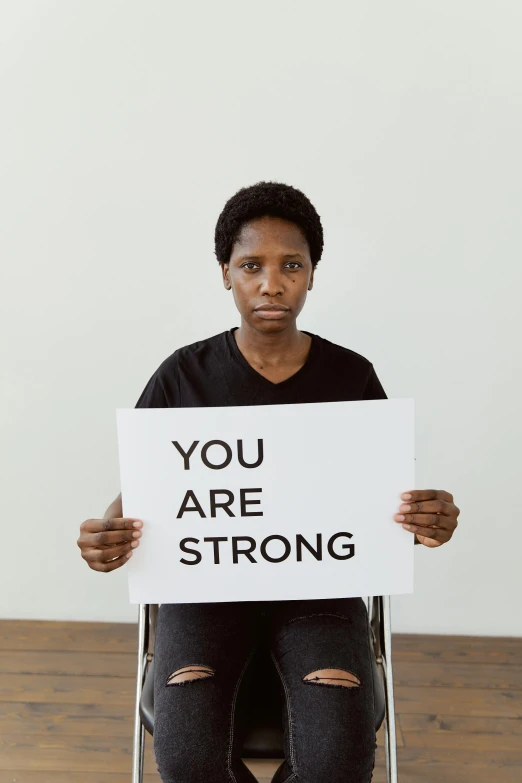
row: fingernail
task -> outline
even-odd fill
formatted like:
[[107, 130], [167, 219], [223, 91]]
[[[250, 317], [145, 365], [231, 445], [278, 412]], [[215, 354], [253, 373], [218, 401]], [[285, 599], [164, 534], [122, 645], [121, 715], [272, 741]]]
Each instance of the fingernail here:
[[134, 541], [131, 543], [131, 547], [135, 548], [136, 547], [139, 545], [139, 541]]
[[407, 493], [404, 493], [401, 495], [402, 499], [409, 500], [411, 499], [411, 494]]
[[141, 527], [143, 523], [139, 520], [137, 520], [133, 522], [133, 526], [136, 527]]
[[412, 526], [408, 524], [402, 524], [403, 528], [407, 530], [411, 530], [412, 528]]
[[141, 537], [142, 534], [141, 531], [134, 531], [132, 535], [135, 538]]
[[411, 510], [411, 506], [406, 504], [404, 504], [400, 506], [400, 510], [405, 512], [409, 512]]
[[126, 557], [127, 559], [131, 557], [132, 553], [132, 551], [131, 551], [127, 553]]
[[395, 517], [397, 521], [401, 521], [401, 522], [405, 520], [405, 516], [399, 514]]

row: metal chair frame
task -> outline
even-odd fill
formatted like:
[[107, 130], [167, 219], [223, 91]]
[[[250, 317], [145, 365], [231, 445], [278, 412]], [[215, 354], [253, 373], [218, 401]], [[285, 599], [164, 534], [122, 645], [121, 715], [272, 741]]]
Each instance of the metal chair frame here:
[[[384, 720], [386, 769], [388, 783], [398, 783], [395, 711], [392, 659], [391, 608], [390, 596], [375, 596], [367, 598], [367, 605], [374, 651], [379, 671], [384, 683], [385, 699], [385, 716]], [[154, 641], [158, 604], [140, 604], [138, 615], [138, 650], [136, 696], [133, 749], [132, 783], [143, 783], [145, 736], [145, 727], [142, 722], [140, 712], [140, 705], [143, 687], [149, 666], [154, 654]]]

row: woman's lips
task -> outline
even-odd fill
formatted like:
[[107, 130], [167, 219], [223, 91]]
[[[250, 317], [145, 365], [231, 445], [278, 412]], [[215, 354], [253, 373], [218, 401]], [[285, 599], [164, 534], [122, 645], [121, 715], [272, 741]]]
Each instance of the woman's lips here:
[[275, 320], [283, 318], [290, 312], [289, 308], [278, 305], [264, 305], [260, 307], [253, 310], [260, 317], [267, 320]]

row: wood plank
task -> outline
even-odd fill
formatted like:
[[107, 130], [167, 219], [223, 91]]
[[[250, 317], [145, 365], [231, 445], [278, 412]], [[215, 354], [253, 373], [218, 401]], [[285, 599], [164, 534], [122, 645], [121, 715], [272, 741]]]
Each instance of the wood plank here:
[[[104, 772], [110, 771], [122, 773], [129, 772], [131, 755], [131, 743], [125, 739], [77, 736], [64, 738], [55, 737], [51, 738], [38, 736], [33, 738], [29, 748], [25, 735], [5, 735], [0, 740], [0, 770], [23, 770], [27, 769], [53, 771]], [[502, 750], [501, 760], [497, 750], [482, 749], [479, 754], [476, 748], [448, 747], [432, 747], [428, 748], [407, 746], [398, 750], [399, 765], [410, 764], [436, 767], [440, 764], [467, 767], [471, 777], [471, 772], [481, 768], [489, 768], [489, 775], [494, 774], [497, 783], [496, 771], [500, 764], [518, 769], [518, 774], [522, 775], [522, 755], [520, 750]], [[145, 754], [148, 771], [154, 771], [155, 765], [152, 743], [147, 741]], [[384, 748], [377, 748], [376, 754], [379, 765], [384, 762]]]
[[[435, 767], [403, 762], [400, 768], [400, 783], [440, 783], [445, 780], [451, 783], [491, 783], [491, 770], [487, 769], [463, 767], [455, 767], [451, 765], [439, 765]], [[53, 771], [51, 776], [46, 772], [34, 770], [24, 770], [23, 776], [0, 770], [0, 783], [129, 783], [131, 773], [87, 772], [67, 772]], [[520, 769], [516, 767], [505, 767], [499, 766], [494, 773], [494, 783], [520, 783]], [[385, 774], [383, 765], [378, 765], [371, 783], [385, 783]], [[263, 766], [263, 777], [258, 776], [259, 783], [270, 783], [272, 774], [269, 766]], [[160, 778], [157, 773], [144, 775], [144, 783], [160, 783]], [[274, 763], [274, 769], [278, 766]]]
[[138, 630], [137, 623], [108, 623], [24, 620], [0, 620], [0, 650], [30, 650], [53, 651], [57, 650], [68, 651], [135, 653], [137, 656]]
[[[439, 783], [443, 780], [447, 780], [451, 783], [491, 783], [491, 776], [494, 775], [495, 783], [520, 783], [521, 771], [519, 766], [508, 767], [498, 765], [494, 772], [488, 767], [456, 766], [452, 764], [438, 764], [434, 766], [401, 760], [399, 770], [401, 783]], [[60, 771], [53, 770], [51, 774], [40, 770], [23, 770], [23, 775], [0, 769], [0, 783], [129, 783], [130, 772], [114, 773], [99, 771], [94, 773], [86, 772]], [[273, 772], [277, 768], [278, 762], [268, 762], [260, 760], [262, 767], [258, 770], [253, 766], [259, 783], [270, 783]], [[386, 782], [384, 762], [376, 765], [372, 783], [382, 783]], [[144, 783], [160, 783], [159, 773], [145, 773]], [[248, 760], [249, 767], [252, 760]]]
[[451, 731], [460, 732], [473, 732], [478, 734], [502, 736], [507, 735], [512, 735], [520, 737], [520, 745], [522, 750], [522, 721], [516, 719], [492, 717], [481, 717], [459, 716], [444, 714], [428, 714], [424, 715], [402, 714], [397, 717], [404, 733], [419, 732], [425, 734], [432, 732], [447, 732]]
[[480, 717], [522, 718], [522, 692], [518, 691], [513, 692], [500, 690], [488, 689], [462, 688], [458, 689], [446, 687], [435, 688], [425, 687], [411, 687], [403, 685], [395, 688], [396, 712], [400, 713], [431, 714], [440, 713], [452, 715], [466, 715]]
[[124, 677], [137, 677], [137, 654], [99, 651], [95, 653], [79, 651], [24, 651], [0, 650], [0, 673], [39, 674], [62, 676], [77, 675]]
[[392, 634], [392, 659], [395, 666], [395, 660], [412, 661], [434, 661], [460, 663], [494, 664], [503, 665], [513, 664], [522, 665], [522, 637], [481, 637], [450, 635], [401, 634]]
[[[50, 650], [107, 651], [137, 653], [137, 623], [117, 623], [25, 620], [0, 620], [0, 650]], [[393, 633], [393, 659], [425, 661], [429, 660], [460, 663], [522, 664], [522, 637], [480, 637], [452, 635], [411, 634]]]
[[503, 758], [502, 752], [506, 750], [519, 752], [520, 765], [522, 762], [522, 721], [514, 719], [459, 717], [435, 715], [399, 715], [398, 721], [402, 728], [404, 743], [407, 747], [429, 748], [431, 753], [432, 748], [462, 748], [473, 749], [479, 755], [486, 751], [494, 751]]
[[281, 763], [282, 760], [256, 759], [245, 759], [245, 764], [258, 779], [258, 781], [270, 781], [274, 773]]
[[[0, 674], [44, 675], [59, 676], [88, 676], [120, 678], [136, 678], [136, 656], [130, 654], [100, 653], [95, 654], [82, 652], [74, 653], [59, 652], [47, 653], [23, 651], [15, 655], [11, 652], [0, 651]], [[515, 665], [507, 666], [488, 665], [480, 666], [471, 666], [453, 663], [447, 664], [414, 661], [410, 663], [399, 661], [394, 664], [394, 679], [397, 686], [403, 685], [427, 687], [486, 688], [505, 690], [522, 690], [522, 666]]]
[[[400, 783], [440, 783], [444, 781], [451, 783], [492, 783], [492, 779], [496, 783], [520, 783], [521, 777], [521, 771], [519, 767], [505, 767], [498, 764], [496, 768], [484, 767], [456, 766], [450, 763], [446, 764], [442, 763], [435, 766], [426, 765], [416, 762], [406, 762], [401, 759], [399, 767], [399, 777]], [[376, 768], [372, 783], [385, 783], [386, 779], [384, 768]]]
[[[453, 767], [453, 765], [440, 765], [433, 767], [402, 763], [400, 769], [400, 783], [440, 783], [445, 780], [455, 783], [491, 783], [491, 770], [487, 769], [463, 767]], [[0, 770], [0, 783], [129, 783], [131, 773], [83, 772], [67, 772], [53, 771], [50, 776], [46, 771], [23, 770], [23, 778], [19, 774]], [[494, 774], [495, 783], [520, 783], [520, 769], [516, 767], [499, 767]], [[381, 765], [376, 767], [371, 783], [386, 783], [385, 768]], [[143, 783], [161, 783], [160, 775], [156, 774], [145, 774]], [[271, 783], [272, 774], [257, 776], [258, 783]]]
[[[0, 675], [0, 702], [37, 702], [68, 704], [100, 704], [109, 703], [120, 706], [123, 714], [132, 714], [135, 698], [135, 683], [132, 678], [96, 677], [63, 677], [35, 675], [5, 675]], [[462, 688], [458, 689], [442, 687], [438, 688], [399, 686], [395, 690], [397, 712], [423, 714], [427, 712], [484, 717], [522, 718], [522, 691], [513, 692], [489, 689]]]
[[[398, 757], [400, 765], [407, 764], [429, 765], [436, 767], [440, 764], [452, 765], [456, 767], [462, 766], [470, 769], [488, 768], [491, 776], [489, 783], [493, 780], [497, 783], [496, 772], [500, 766], [511, 766], [518, 770], [519, 780], [522, 779], [522, 755], [520, 749], [503, 751], [499, 754], [498, 750], [484, 749], [479, 752], [474, 748], [416, 747], [406, 745], [404, 748], [398, 749]], [[470, 781], [475, 780], [470, 773]], [[453, 779], [450, 775], [449, 781], [453, 783]]]
[[129, 709], [123, 709], [121, 705], [112, 703], [77, 704], [37, 702], [2, 702], [0, 706], [0, 735], [22, 733], [29, 735], [49, 732], [54, 735], [90, 734], [96, 736], [131, 737], [134, 723], [134, 711]]
[[[39, 735], [32, 737], [29, 746], [25, 734], [11, 734], [0, 737], [0, 769], [16, 771], [35, 770], [51, 772], [58, 771], [83, 772], [106, 772], [129, 773], [131, 768], [132, 744], [130, 740], [123, 738], [74, 736], [64, 737], [50, 737]], [[148, 773], [153, 773], [156, 769], [152, 741], [147, 741], [145, 747], [145, 765]], [[384, 758], [384, 750], [378, 747], [376, 754], [381, 763]], [[255, 760], [261, 769], [266, 769], [266, 760]], [[254, 760], [248, 760], [249, 765]]]
[[[132, 761], [132, 741], [130, 737], [118, 737], [74, 735], [70, 736], [32, 735], [29, 743], [25, 734], [7, 734], [0, 737], [0, 770], [25, 770], [66, 771], [130, 773]], [[145, 749], [146, 762], [150, 771], [156, 770], [152, 742], [146, 742]]]
[[509, 690], [522, 690], [522, 666], [514, 664], [509, 666], [496, 664], [470, 665], [466, 663], [410, 661], [399, 660], [394, 662], [393, 667], [394, 681], [395, 685], [466, 688], [479, 688]]
[[[24, 733], [26, 735], [49, 734], [54, 737], [63, 735], [68, 736], [87, 734], [93, 736], [132, 738], [134, 719], [133, 712], [123, 713], [121, 706], [112, 704], [101, 705], [97, 704], [67, 704], [61, 703], [3, 702], [0, 712], [0, 735]], [[397, 720], [397, 745], [401, 748], [404, 744], [401, 727]], [[377, 735], [378, 746], [384, 745], [384, 730], [382, 726]], [[152, 738], [147, 735], [147, 739], [152, 742]]]
[[[98, 652], [94, 654], [90, 652], [38, 651], [23, 651], [17, 652], [2, 650], [0, 654], [0, 673], [39, 674], [62, 676], [71, 675], [126, 677], [135, 677], [137, 668], [137, 655], [129, 653]], [[414, 686], [449, 687], [471, 687], [522, 690], [522, 666], [514, 664], [509, 666], [496, 664], [470, 665], [466, 663], [446, 663], [426, 661], [410, 661], [396, 660], [394, 664], [394, 678], [396, 685], [405, 684]]]
[[[129, 783], [129, 773], [121, 773], [99, 772], [95, 773], [85, 772], [74, 772], [52, 771], [52, 780], [47, 772], [35, 770], [23, 770], [23, 778], [18, 775], [14, 775], [8, 771], [0, 770], [0, 783], [52, 783], [73, 783]], [[260, 783], [270, 783], [273, 773], [280, 762], [275, 761], [259, 760], [260, 761], [247, 760], [247, 765], [257, 777]], [[158, 773], [145, 773], [144, 778], [144, 783], [162, 783]], [[371, 783], [381, 783], [381, 780], [374, 779]], [[386, 779], [382, 776], [382, 783]]]
[[520, 764], [522, 774], [522, 761], [521, 738], [513, 734], [499, 736], [495, 734], [449, 731], [441, 731], [428, 734], [420, 732], [408, 732], [404, 733], [407, 748], [421, 748], [432, 753], [434, 748], [456, 749], [471, 749], [482, 757], [485, 751], [495, 753], [498, 760], [500, 753], [504, 759], [504, 751], [513, 751], [517, 754], [512, 758]]
[[120, 705], [124, 713], [134, 708], [136, 684], [134, 678], [84, 676], [70, 677], [46, 676], [42, 675], [0, 674], [0, 703], [5, 701], [83, 704], [110, 703]]
[[[59, 702], [77, 704], [109, 703], [118, 704], [125, 710], [133, 707], [135, 696], [135, 678], [86, 676], [68, 677], [16, 674], [0, 674], [0, 701], [27, 702]], [[396, 710], [400, 713], [432, 713], [444, 712], [454, 715], [461, 715], [522, 718], [522, 692], [496, 689], [437, 687], [396, 685]]]

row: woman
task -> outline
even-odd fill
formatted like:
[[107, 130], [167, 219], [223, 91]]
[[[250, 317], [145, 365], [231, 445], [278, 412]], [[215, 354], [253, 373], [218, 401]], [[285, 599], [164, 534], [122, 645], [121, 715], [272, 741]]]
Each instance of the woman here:
[[[243, 718], [238, 712], [251, 673], [250, 661], [261, 644], [269, 652], [280, 680], [285, 726], [285, 757], [271, 783], [367, 783], [373, 776], [376, 742], [367, 608], [362, 598], [263, 602], [242, 601], [207, 604], [162, 604], [159, 609], [155, 645], [155, 719], [154, 746], [159, 772], [164, 783], [246, 783], [255, 779], [240, 758]], [[281, 183], [261, 182], [238, 191], [225, 205], [215, 229], [215, 250], [226, 290], [231, 291], [241, 316], [241, 326], [177, 350], [163, 362], [150, 379], [135, 407], [184, 407], [319, 402], [387, 398], [370, 361], [356, 353], [296, 327], [296, 320], [314, 283], [314, 274], [324, 246], [320, 216], [303, 192]], [[123, 566], [140, 540], [142, 522], [122, 518], [121, 495], [106, 511], [104, 519], [84, 521], [78, 542], [85, 560], [93, 570], [107, 572]], [[410, 490], [401, 496], [405, 502], [391, 518], [413, 533], [417, 543], [436, 548], [450, 539], [456, 527], [459, 511], [448, 491]]]

